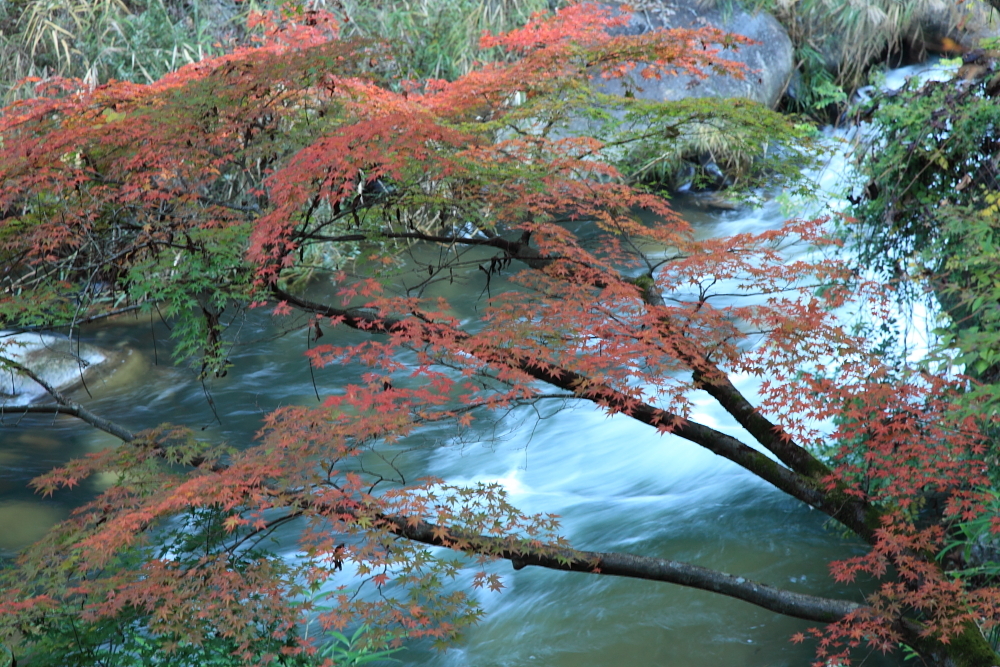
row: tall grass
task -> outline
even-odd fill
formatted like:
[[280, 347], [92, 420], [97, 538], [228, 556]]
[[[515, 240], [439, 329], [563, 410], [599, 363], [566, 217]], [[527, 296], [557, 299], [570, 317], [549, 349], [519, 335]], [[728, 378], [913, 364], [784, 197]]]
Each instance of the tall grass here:
[[[95, 84], [114, 79], [144, 82], [155, 80], [167, 72], [214, 52], [219, 44], [241, 39], [247, 13], [253, 9], [276, 9], [285, 0], [248, 0], [239, 4], [228, 0], [0, 0], [0, 103], [29, 92], [13, 88], [15, 82], [25, 77], [59, 75], [81, 78]], [[483, 53], [477, 47], [482, 31], [500, 32], [523, 25], [533, 12], [549, 10], [562, 0], [293, 0], [294, 4], [330, 10], [344, 20], [343, 32], [384, 40], [395, 48], [406, 78], [455, 78], [467, 72], [477, 60], [492, 60], [504, 57], [501, 52]]]
[[452, 80], [469, 71], [475, 61], [500, 59], [504, 56], [501, 52], [483, 53], [477, 48], [482, 31], [496, 33], [522, 26], [533, 13], [547, 10], [559, 3], [542, 0], [340, 0], [335, 3], [347, 20], [345, 31], [385, 40], [395, 47], [406, 78], [439, 78]]
[[[155, 80], [167, 72], [198, 59], [211, 50], [225, 28], [218, 11], [202, 12], [203, 0], [196, 0], [185, 6], [173, 0], [96, 0], [0, 0], [0, 96], [5, 103], [29, 91], [13, 89], [15, 82], [29, 76], [45, 77], [55, 75], [80, 78], [94, 84], [113, 79], [147, 82]], [[211, 14], [214, 24], [206, 17]]]
[[[833, 78], [821, 77], [817, 80], [831, 80], [849, 92], [866, 83], [868, 67], [888, 55], [922, 39], [920, 18], [930, 15], [943, 16], [953, 25], [983, 13], [985, 5], [979, 0], [958, 3], [947, 0], [745, 0], [748, 7], [770, 12], [783, 24], [795, 45], [800, 68], [826, 66]], [[712, 0], [715, 5], [728, 5], [733, 0]]]

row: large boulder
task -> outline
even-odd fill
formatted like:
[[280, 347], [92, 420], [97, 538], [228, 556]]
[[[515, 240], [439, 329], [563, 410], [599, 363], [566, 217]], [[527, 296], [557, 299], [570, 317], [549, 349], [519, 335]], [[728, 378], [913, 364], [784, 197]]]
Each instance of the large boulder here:
[[48, 384], [58, 390], [68, 390], [109, 372], [122, 361], [122, 353], [103, 349], [62, 336], [45, 333], [20, 333], [0, 330], [0, 406], [25, 405], [46, 396], [46, 390], [34, 380], [4, 363], [3, 358], [11, 360], [33, 372]]
[[978, 48], [982, 39], [1000, 37], [1000, 26], [995, 18], [995, 10], [984, 3], [966, 3], [962, 5], [942, 0], [936, 2], [920, 3], [921, 13], [915, 17], [915, 34], [909, 38], [930, 51], [947, 53]]
[[[794, 70], [793, 45], [786, 31], [774, 17], [764, 12], [751, 13], [735, 6], [725, 13], [696, 0], [644, 0], [639, 7], [631, 3], [635, 10], [628, 25], [618, 29], [620, 34], [641, 34], [661, 28], [693, 28], [714, 27], [755, 40], [758, 44], [740, 46], [738, 50], [722, 51], [723, 57], [748, 67], [743, 80], [728, 76], [712, 75], [703, 80], [693, 77], [665, 77], [661, 79], [637, 79], [629, 84], [643, 90], [635, 95], [640, 98], [662, 101], [673, 101], [690, 97], [747, 98], [772, 108], [776, 107], [786, 88]], [[605, 93], [625, 94], [625, 82], [611, 80], [602, 85]], [[611, 2], [606, 4], [616, 9], [625, 3]]]

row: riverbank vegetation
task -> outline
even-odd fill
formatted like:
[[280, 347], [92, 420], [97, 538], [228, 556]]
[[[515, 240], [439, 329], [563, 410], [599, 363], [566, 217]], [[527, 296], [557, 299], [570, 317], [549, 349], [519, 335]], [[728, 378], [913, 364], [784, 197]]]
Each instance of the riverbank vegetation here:
[[850, 237], [859, 240], [862, 261], [880, 271], [886, 280], [909, 287], [911, 300], [925, 292], [941, 303], [957, 328], [948, 335], [955, 350], [961, 350], [956, 360], [992, 389], [998, 377], [997, 304], [996, 221], [998, 194], [997, 142], [993, 130], [1000, 120], [996, 96], [1000, 90], [1000, 76], [995, 73], [997, 52], [988, 48], [961, 62], [955, 81], [921, 83], [915, 80], [891, 95], [878, 94], [857, 110], [858, 117], [872, 124], [874, 140], [861, 146], [857, 184], [852, 195], [854, 221], [850, 226]]
[[755, 8], [773, 13], [788, 31], [796, 50], [796, 69], [800, 72], [801, 80], [795, 84], [793, 104], [801, 111], [820, 112], [829, 104], [835, 104], [842, 112], [854, 91], [868, 83], [869, 70], [873, 65], [894, 59], [899, 63], [911, 51], [910, 57], [922, 57], [925, 48], [948, 50], [940, 35], [926, 35], [929, 26], [923, 24], [930, 17], [936, 18], [940, 32], [969, 20], [969, 15], [983, 13], [982, 5], [970, 2], [966, 5], [942, 3], [938, 0], [914, 0], [906, 3], [893, 0], [874, 0], [861, 3], [843, 2], [839, 0], [803, 0], [795, 3], [778, 0], [756, 0], [750, 4]]
[[[411, 638], [449, 642], [482, 614], [473, 591], [504, 587], [496, 563], [533, 567], [694, 587], [812, 622], [819, 664], [837, 664], [860, 651], [907, 649], [928, 665], [990, 667], [1000, 659], [988, 638], [1000, 624], [1000, 587], [962, 537], [996, 519], [994, 413], [950, 363], [911, 362], [884, 338], [866, 335], [886, 322], [895, 286], [869, 279], [839, 255], [826, 220], [791, 220], [776, 230], [703, 239], [665, 201], [622, 176], [629, 150], [706, 121], [730, 123], [789, 162], [770, 164], [769, 178], [788, 185], [811, 153], [808, 131], [767, 109], [718, 100], [666, 104], [598, 94], [593, 81], [635, 70], [649, 77], [705, 72], [744, 75], [719, 53], [742, 40], [708, 29], [611, 36], [606, 29], [625, 20], [591, 5], [536, 14], [524, 28], [482, 37], [492, 63], [456, 65], [453, 79], [412, 79], [391, 47], [351, 31], [344, 15], [317, 9], [252, 14], [247, 41], [144, 83], [29, 80], [32, 96], [7, 106], [0, 117], [0, 314], [4, 328], [59, 329], [134, 308], [170, 321], [178, 355], [206, 377], [231, 369], [230, 347], [247, 311], [265, 309], [310, 340], [306, 354], [314, 367], [338, 365], [354, 379], [309, 405], [288, 405], [267, 414], [255, 442], [216, 442], [188, 423], [135, 432], [46, 385], [51, 402], [3, 409], [18, 414], [71, 415], [118, 438], [123, 444], [59, 467], [35, 482], [40, 493], [55, 493], [103, 473], [114, 483], [0, 571], [0, 637], [26, 664], [332, 664], [339, 656], [315, 629], [364, 629], [341, 642], [343, 652], [365, 660]], [[506, 415], [532, 415], [543, 408], [592, 410], [701, 447], [830, 519], [865, 545], [863, 554], [829, 564], [836, 581], [873, 580], [871, 594], [823, 598], [659, 556], [573, 548], [551, 514], [521, 512], [499, 484], [413, 478], [405, 458], [379, 455], [433, 427], [455, 439], [498, 437]], [[476, 317], [460, 317], [436, 286], [486, 276]], [[694, 395], [711, 397], [746, 434], [742, 440], [696, 419]], [[267, 539], [289, 524], [299, 530], [296, 558], [285, 558]], [[336, 266], [303, 267], [316, 247], [339, 259]], [[416, 243], [440, 249], [432, 258], [399, 254]], [[7, 355], [3, 370], [45, 380]], [[763, 378], [758, 394], [740, 390], [739, 376]], [[426, 76], [443, 72], [442, 60], [428, 59]], [[978, 220], [996, 204], [986, 190]]]
[[[277, 10], [283, 3], [252, 0], [240, 3], [217, 0], [138, 0], [127, 2], [123, 0], [11, 0], [0, 4], [0, 88], [6, 101], [32, 93], [14, 85], [24, 78], [56, 75], [84, 79], [92, 85], [114, 79], [149, 84], [182, 66], [228, 51], [247, 38], [246, 21], [251, 12]], [[377, 2], [365, 0], [343, 0], [335, 3], [345, 35], [380, 39], [392, 44], [399, 78], [441, 78], [451, 80], [470, 71], [475, 62], [505, 57], [502, 51], [478, 49], [479, 36], [484, 30], [497, 33], [522, 25], [533, 13], [550, 8], [546, 0], [408, 0], [404, 2]]]

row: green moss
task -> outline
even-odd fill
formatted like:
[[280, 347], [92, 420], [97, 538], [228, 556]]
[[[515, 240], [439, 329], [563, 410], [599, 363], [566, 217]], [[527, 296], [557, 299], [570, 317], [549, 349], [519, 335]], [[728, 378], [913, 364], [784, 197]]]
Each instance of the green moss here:
[[646, 273], [630, 281], [633, 284], [641, 289], [644, 293], [652, 289], [655, 284], [655, 282], [651, 274]]
[[921, 637], [915, 633], [906, 633], [916, 635], [911, 637], [904, 637], [909, 645], [923, 658], [926, 664], [948, 667], [994, 667], [1000, 664], [1000, 656], [991, 647], [976, 624], [969, 620], [961, 634], [950, 638], [946, 645], [934, 637]]

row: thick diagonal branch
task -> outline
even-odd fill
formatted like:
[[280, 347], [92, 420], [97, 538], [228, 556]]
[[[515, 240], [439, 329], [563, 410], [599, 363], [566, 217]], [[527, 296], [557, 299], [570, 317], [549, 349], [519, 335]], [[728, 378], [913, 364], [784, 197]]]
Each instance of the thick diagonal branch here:
[[[723, 371], [703, 355], [674, 346], [673, 354], [691, 369], [695, 386], [707, 392], [745, 429], [763, 446], [771, 452], [783, 463], [797, 473], [816, 480], [827, 478], [831, 473], [830, 469], [805, 448], [798, 444], [788, 432], [762, 415], [731, 382]], [[544, 270], [552, 265], [554, 258], [545, 256], [528, 242], [526, 237], [516, 240], [505, 239], [497, 235], [481, 238], [458, 235], [436, 235], [415, 231], [405, 232], [384, 232], [385, 238], [407, 239], [452, 245], [491, 247], [502, 251], [505, 257], [522, 262], [531, 269]], [[362, 241], [371, 238], [363, 233], [335, 236], [308, 236], [309, 239], [329, 242]], [[643, 289], [640, 296], [649, 308], [662, 308], [665, 304], [662, 296], [654, 289]], [[663, 317], [660, 325], [669, 330], [672, 326], [668, 317]], [[607, 286], [603, 284], [594, 284], [598, 289]], [[615, 276], [619, 280], [625, 281], [622, 276]]]
[[571, 392], [578, 397], [627, 415], [645, 424], [693, 442], [739, 465], [788, 494], [822, 511], [846, 526], [870, 543], [874, 541], [874, 527], [867, 504], [841, 493], [829, 493], [818, 482], [780, 464], [732, 436], [627, 396], [606, 385], [594, 382], [574, 371], [540, 364], [509, 350], [476, 346], [469, 334], [440, 323], [430, 323], [415, 317], [403, 319], [379, 317], [372, 309], [340, 309], [307, 300], [288, 293], [275, 286], [272, 290], [276, 297], [303, 310], [338, 319], [348, 326], [371, 333], [393, 334], [398, 333], [424, 340], [439, 340], [448, 336], [465, 352], [487, 363], [515, 369], [535, 379]]

